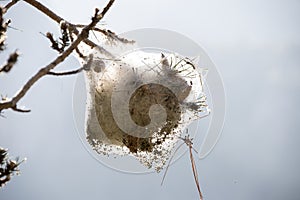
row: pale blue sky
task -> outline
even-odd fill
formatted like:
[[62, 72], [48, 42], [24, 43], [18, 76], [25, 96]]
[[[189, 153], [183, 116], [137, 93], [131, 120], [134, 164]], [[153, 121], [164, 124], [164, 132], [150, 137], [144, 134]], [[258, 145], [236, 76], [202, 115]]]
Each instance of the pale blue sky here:
[[[253, 200], [279, 199], [294, 200], [299, 199], [300, 176], [298, 170], [300, 166], [299, 145], [299, 123], [300, 115], [298, 111], [300, 82], [298, 77], [300, 73], [300, 16], [299, 12], [300, 4], [298, 0], [255, 1], [237, 0], [185, 1], [157, 0], [147, 1], [133, 0], [117, 1], [104, 20], [107, 27], [118, 33], [124, 32], [139, 28], [163, 28], [178, 32], [191, 38], [205, 49], [218, 68], [223, 78], [227, 100], [225, 125], [221, 138], [212, 153], [203, 160], [197, 160], [199, 176], [206, 200], [230, 199], [235, 200]], [[133, 199], [198, 199], [187, 154], [170, 169], [163, 187], [159, 186], [163, 174], [134, 175], [117, 172], [107, 168], [97, 162], [86, 152], [77, 135], [72, 112], [72, 93], [75, 76], [70, 77], [45, 77], [32, 88], [21, 103], [33, 111], [27, 115], [9, 111], [5, 111], [6, 118], [0, 119], [0, 145], [9, 149], [12, 156], [28, 157], [28, 161], [21, 166], [21, 176], [13, 178], [11, 182], [0, 191], [0, 200], [19, 199], [27, 200], [32, 199], [52, 200], [57, 199]], [[49, 42], [38, 32], [57, 31], [57, 25], [21, 1], [7, 15], [14, 21], [11, 25], [23, 31], [9, 30], [8, 41], [8, 52], [18, 48], [21, 53], [20, 63], [8, 74], [0, 74], [0, 93], [12, 96], [32, 74], [55, 57], [56, 53], [49, 48]], [[89, 0], [76, 2], [69, 0], [48, 0], [43, 2], [68, 20], [74, 22], [87, 23], [92, 15], [94, 7], [104, 5], [103, 1]], [[79, 67], [75, 58], [69, 58], [59, 69], [69, 69]], [[1, 54], [2, 61], [6, 56]]]

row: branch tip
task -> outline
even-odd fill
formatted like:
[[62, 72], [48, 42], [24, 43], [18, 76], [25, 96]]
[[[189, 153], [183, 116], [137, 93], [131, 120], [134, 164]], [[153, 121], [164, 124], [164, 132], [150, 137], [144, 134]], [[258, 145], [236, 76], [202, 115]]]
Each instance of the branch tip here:
[[11, 107], [11, 109], [17, 112], [26, 113], [31, 112], [31, 110], [27, 109], [29, 110], [17, 108], [17, 106], [13, 106], [15, 107]]

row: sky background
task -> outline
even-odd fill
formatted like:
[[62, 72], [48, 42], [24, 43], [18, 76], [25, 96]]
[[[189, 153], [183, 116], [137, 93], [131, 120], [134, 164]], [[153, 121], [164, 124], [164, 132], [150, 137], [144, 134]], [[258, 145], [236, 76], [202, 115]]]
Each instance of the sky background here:
[[[188, 1], [167, 0], [163, 1], [117, 0], [104, 19], [104, 27], [120, 33], [140, 28], [164, 28], [183, 34], [195, 41], [204, 48], [217, 67], [223, 79], [226, 95], [226, 116], [224, 128], [220, 140], [209, 156], [202, 160], [197, 160], [199, 177], [206, 200], [230, 199], [235, 200], [253, 200], [279, 199], [298, 200], [300, 195], [300, 158], [299, 154], [300, 146], [299, 123], [300, 115], [298, 106], [300, 101], [299, 89], [300, 59], [300, 1], [296, 0], [235, 1], [235, 0]], [[163, 174], [134, 175], [117, 172], [102, 165], [90, 156], [79, 139], [73, 119], [72, 102], [73, 88], [76, 76], [68, 77], [44, 77], [30, 90], [20, 103], [31, 109], [28, 115], [5, 110], [5, 118], [0, 118], [0, 146], [8, 148], [11, 156], [27, 157], [27, 162], [21, 165], [21, 176], [15, 177], [0, 192], [0, 200], [21, 199], [26, 200], [33, 199], [52, 200], [75, 199], [146, 199], [197, 199], [198, 196], [192, 175], [188, 154], [173, 165], [168, 172], [164, 185], [159, 186]], [[41, 67], [53, 60], [57, 54], [49, 46], [49, 41], [38, 32], [49, 32], [58, 33], [57, 25], [39, 12], [21, 1], [8, 12], [7, 17], [12, 19], [12, 26], [23, 31], [9, 29], [7, 51], [0, 54], [0, 59], [3, 63], [8, 53], [18, 49], [21, 53], [20, 60], [10, 73], [0, 75], [0, 93], [12, 97], [26, 81]], [[64, 18], [75, 23], [88, 23], [96, 7], [102, 8], [106, 2], [93, 0], [73, 1], [47, 0], [42, 2]], [[60, 70], [78, 68], [79, 64], [74, 57], [69, 57], [64, 64], [59, 66]]]

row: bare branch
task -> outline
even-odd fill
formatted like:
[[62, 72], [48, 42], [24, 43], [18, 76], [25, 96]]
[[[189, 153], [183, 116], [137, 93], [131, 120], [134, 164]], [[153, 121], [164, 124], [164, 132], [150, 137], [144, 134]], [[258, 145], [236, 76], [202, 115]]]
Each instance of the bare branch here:
[[20, 0], [12, 0], [12, 1], [7, 4], [7, 5], [3, 7], [4, 9], [4, 13], [6, 13], [9, 8], [10, 8], [18, 2]]
[[[99, 27], [94, 27], [92, 30], [99, 32], [106, 36], [110, 39], [113, 39], [121, 42], [127, 44], [132, 44], [136, 42], [133, 40], [129, 40], [125, 38], [123, 38], [117, 35], [117, 34], [110, 30], [103, 29], [97, 28]], [[79, 24], [75, 25], [75, 27], [81, 28], [85, 26], [85, 25], [84, 25]]]
[[49, 39], [52, 45], [51, 44], [52, 49], [53, 49], [59, 52], [60, 53], [62, 53], [65, 49], [70, 44], [70, 40], [72, 41], [74, 40], [70, 33], [69, 32], [69, 25], [65, 21], [61, 21], [60, 25], [61, 31], [62, 36], [58, 39], [60, 40], [55, 40], [52, 33], [48, 32], [47, 31], [46, 35], [40, 33]]
[[102, 19], [107, 12], [111, 7], [113, 4], [115, 0], [110, 0], [106, 6], [98, 17], [99, 17], [99, 19], [97, 23]]
[[[35, 0], [24, 0], [24, 1], [37, 9], [58, 23], [62, 22], [60, 21], [65, 21], [69, 24], [70, 28], [74, 34], [78, 35], [79, 33], [79, 32], [76, 28], [76, 26], [71, 23], [68, 22], [45, 6], [39, 2], [38, 2]], [[107, 5], [103, 10], [100, 15], [102, 15], [101, 19], [102, 19], [114, 2], [114, 0], [110, 0]], [[96, 47], [97, 45], [93, 42], [87, 38], [84, 40], [83, 41], [92, 48]]]
[[80, 68], [75, 70], [63, 72], [54, 72], [50, 71], [46, 74], [50, 75], [59, 76], [72, 75], [76, 74], [82, 71], [83, 71], [84, 67], [82, 67]]
[[[79, 33], [80, 32], [76, 29], [76, 25], [73, 24], [68, 22], [48, 8], [41, 3], [35, 0], [22, 0], [25, 2], [34, 7], [47, 16], [59, 24], [61, 21], [65, 21], [68, 25], [69, 23], [69, 28], [74, 34], [78, 35]], [[102, 15], [101, 20], [110, 8], [114, 2], [114, 0], [110, 0], [107, 5], [103, 10], [100, 15]], [[87, 38], [82, 41], [84, 42], [92, 48], [97, 47], [97, 44], [96, 44]], [[19, 1], [17, 0], [12, 0], [12, 2]], [[108, 52], [105, 52], [103, 49], [103, 53], [104, 51], [108, 56]], [[9, 6], [10, 7], [13, 5]]]
[[[96, 26], [98, 22], [102, 19], [112, 5], [114, 1], [115, 0], [110, 0], [109, 2], [100, 14], [98, 9], [95, 10], [95, 14], [92, 18], [92, 22], [82, 29], [80, 33], [77, 37], [72, 43], [65, 51], [49, 64], [43, 68], [42, 68], [31, 78], [28, 81], [17, 94], [15, 97], [14, 97], [9, 101], [4, 102], [0, 103], [0, 112], [5, 109], [9, 109], [10, 108], [14, 110], [17, 106], [17, 104], [25, 95], [30, 88], [41, 78], [46, 75], [54, 68], [59, 64], [64, 61], [66, 57], [68, 57], [79, 44], [79, 43], [88, 38], [89, 32], [92, 28]], [[36, 3], [33, 5], [40, 5], [39, 3], [33, 0], [24, 0], [27, 2]]]
[[15, 106], [16, 107], [12, 107], [11, 109], [17, 112], [19, 112], [26, 113], [31, 111], [29, 110], [27, 110], [18, 108]]
[[64, 21], [64, 19], [56, 14], [45, 6], [39, 2], [35, 0], [22, 0], [25, 2], [29, 4], [37, 9], [52, 19], [58, 23], [60, 23], [63, 19]]

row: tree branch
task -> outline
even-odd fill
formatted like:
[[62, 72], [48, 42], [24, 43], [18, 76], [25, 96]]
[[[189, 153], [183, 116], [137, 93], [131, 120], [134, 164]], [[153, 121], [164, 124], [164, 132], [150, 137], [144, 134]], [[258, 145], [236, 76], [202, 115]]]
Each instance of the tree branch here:
[[30, 112], [32, 110], [27, 109], [23, 109], [17, 108], [17, 106], [13, 107], [11, 109], [17, 112], [26, 113]]
[[4, 7], [4, 13], [6, 13], [9, 8], [10, 8], [18, 2], [20, 0], [13, 0], [10, 2], [5, 6]]
[[[69, 28], [71, 29], [74, 34], [78, 35], [79, 33], [79, 31], [77, 30], [75, 25], [67, 21], [61, 17], [39, 2], [38, 2], [35, 0], [22, 0], [34, 7], [59, 24], [62, 20], [69, 24]], [[103, 10], [101, 14], [104, 16], [114, 2], [114, 1], [110, 0], [106, 7]], [[96, 47], [97, 45], [93, 42], [87, 38], [83, 40], [83, 41], [92, 48]]]
[[80, 68], [75, 70], [63, 72], [54, 72], [50, 71], [46, 74], [50, 75], [59, 76], [71, 75], [76, 74], [82, 71], [83, 71], [84, 68], [82, 67]]
[[[73, 23], [68, 22], [61, 17], [45, 6], [41, 3], [35, 0], [22, 0], [25, 2], [34, 7], [41, 12], [59, 24], [62, 20], [66, 21], [66, 23], [68, 23], [73, 33], [77, 35], [79, 34], [79, 32], [76, 28], [76, 25], [72, 24]], [[106, 13], [110, 8], [114, 2], [114, 1], [110, 0], [107, 5], [103, 10], [101, 14], [104, 16]], [[87, 38], [88, 39], [84, 39], [83, 41], [92, 48], [96, 47], [97, 45], [93, 42]], [[4, 7], [7, 7], [5, 11], [18, 2], [20, 0], [13, 0]]]
[[[99, 32], [111, 39], [113, 39], [126, 44], [132, 44], [136, 42], [133, 40], [129, 40], [125, 38], [123, 38], [117, 35], [117, 34], [110, 30], [102, 29], [96, 27], [95, 26], [92, 30]], [[85, 26], [85, 25], [80, 24], [76, 24], [75, 27], [81, 28]]]
[[[89, 32], [104, 16], [112, 5], [114, 1], [115, 0], [110, 0], [109, 2], [100, 14], [98, 9], [95, 10], [95, 14], [92, 18], [92, 22], [82, 29], [78, 36], [66, 50], [54, 60], [49, 64], [43, 68], [42, 68], [31, 78], [28, 81], [16, 95], [15, 97], [14, 97], [9, 101], [4, 102], [0, 103], [0, 112], [5, 109], [9, 109], [10, 108], [14, 110], [17, 108], [17, 104], [25, 95], [32, 86], [41, 78], [47, 74], [54, 68], [59, 64], [64, 61], [66, 57], [68, 57], [79, 44], [79, 43], [88, 38]], [[26, 2], [35, 3], [33, 4], [39, 6], [40, 4], [33, 0], [25, 0]]]
[[58, 23], [60, 23], [63, 19], [64, 21], [64, 19], [56, 14], [45, 6], [39, 2], [35, 0], [22, 0], [25, 2], [29, 4], [37, 9], [52, 19]]

